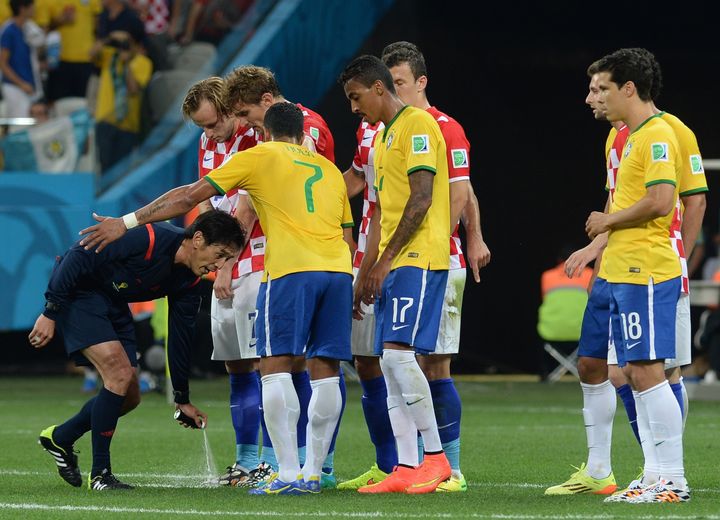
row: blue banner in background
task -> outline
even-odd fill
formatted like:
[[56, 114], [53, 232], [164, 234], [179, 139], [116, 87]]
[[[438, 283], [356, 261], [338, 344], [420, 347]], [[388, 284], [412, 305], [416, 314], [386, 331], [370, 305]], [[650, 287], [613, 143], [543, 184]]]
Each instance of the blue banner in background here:
[[3, 242], [0, 264], [0, 276], [4, 283], [0, 295], [0, 330], [30, 328], [41, 311], [44, 301], [44, 291], [56, 256], [61, 254], [80, 237], [76, 233], [90, 223], [90, 205], [94, 197], [94, 176], [85, 174], [42, 175], [36, 174], [0, 175], [0, 229], [4, 230], [7, 240]]

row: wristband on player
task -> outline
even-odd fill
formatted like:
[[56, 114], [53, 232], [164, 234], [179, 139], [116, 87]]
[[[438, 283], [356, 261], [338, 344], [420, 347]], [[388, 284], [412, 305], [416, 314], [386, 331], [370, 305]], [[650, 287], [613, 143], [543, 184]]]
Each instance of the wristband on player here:
[[56, 320], [57, 317], [61, 309], [60, 305], [49, 301], [46, 301], [44, 308], [43, 315], [52, 320]]
[[177, 404], [186, 404], [190, 403], [189, 394], [189, 390], [187, 391], [175, 391], [173, 392], [174, 398], [174, 402]]
[[122, 219], [125, 225], [127, 230], [129, 230], [138, 226], [138, 221], [134, 211], [123, 216]]
[[56, 313], [60, 311], [60, 305], [56, 303], [54, 303], [50, 301], [46, 301], [45, 306], [44, 305], [45, 310], [49, 311], [53, 313]]

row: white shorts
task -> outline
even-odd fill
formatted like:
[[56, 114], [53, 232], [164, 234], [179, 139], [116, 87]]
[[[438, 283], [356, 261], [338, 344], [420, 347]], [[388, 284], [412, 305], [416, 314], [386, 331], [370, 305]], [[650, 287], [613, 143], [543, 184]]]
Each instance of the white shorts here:
[[[689, 295], [686, 293], [681, 293], [677, 303], [676, 320], [676, 358], [665, 359], [665, 370], [688, 365], [692, 363], [691, 354], [691, 323]], [[615, 350], [613, 341], [611, 339], [609, 343], [607, 364], [612, 365], [617, 365], [617, 355]]]
[[459, 353], [461, 325], [461, 315], [463, 298], [466, 281], [466, 268], [449, 270], [448, 274], [447, 283], [444, 298], [436, 349], [429, 355], [435, 355], [440, 354], [447, 355]]
[[218, 361], [234, 361], [242, 359], [253, 359], [258, 358], [256, 351], [256, 337], [254, 331], [256, 315], [256, 302], [262, 276], [262, 272], [254, 272], [242, 276], [232, 281], [233, 298], [229, 299], [218, 300], [213, 292], [211, 303], [211, 330], [214, 348], [211, 359]]
[[1, 86], [2, 96], [5, 101], [5, 112], [4, 117], [11, 118], [25, 118], [29, 117], [30, 108], [34, 96], [28, 95], [16, 85], [2, 82]]
[[676, 333], [676, 357], [674, 358], [665, 360], [665, 370], [690, 365], [692, 361], [691, 356], [691, 326], [690, 303], [689, 293], [681, 293], [677, 306]]
[[[352, 323], [351, 340], [351, 349], [352, 355], [357, 356], [378, 357], [374, 352], [375, 323], [374, 306], [372, 305], [368, 306], [361, 302], [361, 309], [365, 312], [363, 320], [357, 320], [353, 319]], [[358, 268], [353, 267], [353, 271], [354, 281], [357, 276]]]

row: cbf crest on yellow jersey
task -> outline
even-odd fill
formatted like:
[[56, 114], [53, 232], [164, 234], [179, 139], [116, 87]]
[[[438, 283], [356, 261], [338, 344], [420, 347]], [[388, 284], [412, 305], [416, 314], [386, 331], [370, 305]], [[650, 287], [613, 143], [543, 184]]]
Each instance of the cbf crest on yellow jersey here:
[[427, 170], [434, 173], [432, 204], [421, 224], [405, 246], [393, 260], [391, 269], [406, 266], [410, 266], [433, 270], [447, 270], [449, 266], [450, 209], [449, 200], [449, 185], [446, 146], [439, 127], [433, 117], [424, 110], [405, 105], [375, 140], [375, 188], [381, 209], [381, 237], [379, 249], [380, 255], [384, 251], [399, 223], [410, 194], [409, 176], [419, 170]]
[[[676, 137], [671, 127], [656, 114], [644, 122], [628, 137], [618, 171], [616, 189], [609, 213], [614, 213], [632, 206], [645, 196], [648, 187], [662, 183], [673, 184], [677, 196], [677, 184], [681, 168]], [[668, 238], [673, 211], [666, 215], [652, 220], [641, 226], [612, 230], [609, 235], [608, 244], [604, 254], [599, 276], [613, 283], [627, 283], [647, 285], [651, 276], [655, 284], [680, 276], [681, 272], [678, 257], [672, 248]]]
[[324, 157], [297, 145], [276, 141], [262, 144], [235, 154], [224, 164], [203, 177], [223, 194], [236, 187], [248, 191], [267, 239], [263, 282], [269, 276], [274, 279], [296, 272], [319, 271], [352, 273], [349, 247], [343, 238], [343, 227], [352, 227], [353, 221], [345, 184], [341, 173], [334, 164]]

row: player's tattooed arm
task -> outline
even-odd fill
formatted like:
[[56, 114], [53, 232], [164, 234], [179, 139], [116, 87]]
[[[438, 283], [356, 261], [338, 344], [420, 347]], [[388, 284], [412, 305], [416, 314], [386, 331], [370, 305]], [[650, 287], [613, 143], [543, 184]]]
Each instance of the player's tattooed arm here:
[[419, 170], [409, 175], [410, 194], [399, 223], [390, 240], [382, 256], [387, 258], [387, 260], [392, 260], [409, 241], [411, 237], [416, 231], [425, 217], [432, 203], [434, 174], [427, 170]]
[[[98, 253], [105, 247], [125, 234], [129, 228], [153, 222], [158, 222], [185, 214], [201, 201], [205, 200], [218, 193], [218, 189], [212, 184], [203, 178], [190, 185], [182, 186], [169, 191], [144, 207], [121, 218], [105, 217], [93, 213], [93, 218], [99, 223], [79, 231], [79, 235], [87, 235], [79, 243], [87, 249], [95, 248]], [[126, 218], [134, 222], [129, 226]]]
[[138, 210], [135, 213], [139, 225], [165, 220], [185, 214], [192, 209], [195, 205], [209, 197], [200, 198], [196, 195], [203, 188], [212, 195], [216, 195], [216, 190], [208, 183], [201, 179], [192, 185], [187, 185], [172, 189], [159, 197], [149, 204]]
[[365, 288], [365, 302], [371, 301], [380, 296], [384, 280], [390, 271], [392, 261], [409, 241], [418, 228], [425, 217], [432, 203], [434, 175], [430, 170], [418, 170], [409, 175], [410, 194], [399, 223], [392, 235], [388, 244], [379, 259], [369, 272]]

